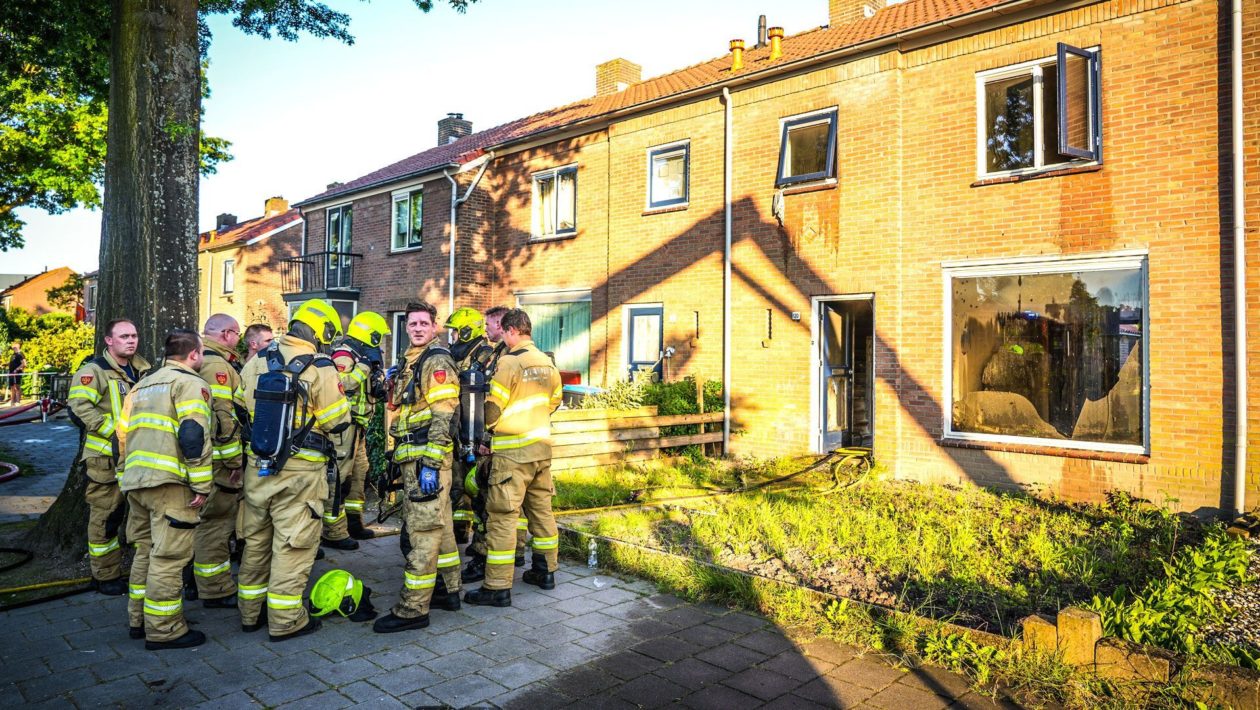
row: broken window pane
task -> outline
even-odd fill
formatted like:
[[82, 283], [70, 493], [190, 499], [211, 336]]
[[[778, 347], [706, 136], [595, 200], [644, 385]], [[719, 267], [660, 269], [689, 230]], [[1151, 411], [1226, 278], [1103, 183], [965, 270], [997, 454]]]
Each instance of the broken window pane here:
[[537, 232], [540, 236], [553, 235], [555, 231], [554, 213], [555, 209], [555, 197], [554, 193], [555, 179], [554, 175], [536, 177], [536, 187], [538, 224]]
[[952, 279], [952, 427], [953, 431], [1049, 439], [1136, 445], [1144, 444], [1143, 399], [1145, 376], [1142, 354], [1143, 318], [1146, 296], [1142, 268], [1133, 268], [1046, 274], [1016, 274]]
[[1035, 167], [1033, 75], [1029, 75], [997, 80], [985, 84], [985, 106], [986, 110], [985, 131], [987, 172], [995, 172]]
[[787, 143], [788, 152], [786, 163], [787, 168], [784, 177], [792, 177], [826, 172], [827, 166], [827, 153], [830, 131], [830, 122], [824, 122], [789, 129]]

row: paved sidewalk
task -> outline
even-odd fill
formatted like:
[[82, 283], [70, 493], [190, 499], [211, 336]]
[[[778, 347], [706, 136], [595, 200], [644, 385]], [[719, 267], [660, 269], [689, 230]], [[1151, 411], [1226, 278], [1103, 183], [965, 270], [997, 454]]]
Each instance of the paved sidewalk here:
[[34, 469], [11, 481], [0, 483], [0, 524], [36, 518], [50, 506], [63, 487], [66, 475], [77, 453], [78, 430], [62, 413], [46, 423], [39, 422], [0, 427], [0, 444], [20, 455], [23, 461]]

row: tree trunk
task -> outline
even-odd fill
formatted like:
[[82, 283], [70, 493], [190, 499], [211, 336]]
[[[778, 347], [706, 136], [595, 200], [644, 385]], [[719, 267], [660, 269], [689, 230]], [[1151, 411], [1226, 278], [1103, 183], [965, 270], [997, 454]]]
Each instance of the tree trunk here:
[[[111, 0], [111, 69], [97, 323], [124, 316], [135, 322], [140, 338], [140, 354], [156, 363], [167, 331], [175, 327], [196, 328], [199, 115], [201, 100], [196, 0]], [[76, 463], [56, 501], [31, 532], [27, 542], [46, 554], [79, 554], [84, 548], [87, 511], [83, 498], [84, 476]], [[97, 328], [96, 349], [102, 348], [104, 333]]]

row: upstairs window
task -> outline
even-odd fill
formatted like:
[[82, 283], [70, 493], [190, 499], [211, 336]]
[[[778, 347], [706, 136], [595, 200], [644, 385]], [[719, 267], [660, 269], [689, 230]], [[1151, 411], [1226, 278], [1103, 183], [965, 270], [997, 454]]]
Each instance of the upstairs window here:
[[980, 176], [1015, 174], [1059, 167], [1075, 163], [1101, 162], [1100, 53], [1098, 49], [1084, 50], [1060, 43], [1055, 57], [977, 74], [978, 120], [978, 163]]
[[231, 294], [234, 290], [234, 280], [235, 260], [225, 260], [223, 263], [223, 269], [222, 290], [223, 294]]
[[684, 205], [689, 201], [689, 142], [682, 142], [648, 149], [648, 209]]
[[391, 245], [391, 251], [403, 251], [420, 248], [422, 244], [423, 188], [405, 192], [395, 193], [393, 197], [393, 233]]
[[776, 186], [782, 186], [811, 181], [835, 178], [835, 153], [837, 118], [837, 109], [829, 109], [782, 120], [781, 145]]
[[533, 206], [533, 236], [540, 239], [576, 235], [576, 213], [577, 167], [567, 167], [538, 173], [533, 176], [532, 202]]

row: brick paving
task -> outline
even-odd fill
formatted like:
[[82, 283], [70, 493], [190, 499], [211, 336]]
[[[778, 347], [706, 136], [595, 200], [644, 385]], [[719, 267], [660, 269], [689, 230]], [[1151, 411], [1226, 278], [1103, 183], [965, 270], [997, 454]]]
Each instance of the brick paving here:
[[39, 422], [0, 427], [0, 445], [20, 454], [23, 461], [31, 467], [20, 477], [0, 484], [0, 524], [36, 518], [49, 507], [63, 487], [68, 470], [76, 455], [78, 443], [78, 430], [63, 413], [46, 423]]
[[[305, 708], [449, 706], [515, 708], [678, 707], [732, 709], [757, 707], [970, 708], [1005, 707], [970, 691], [964, 679], [937, 669], [902, 669], [830, 641], [797, 642], [762, 617], [709, 604], [688, 604], [640, 580], [617, 578], [566, 562], [557, 574], [557, 588], [547, 592], [517, 582], [510, 609], [466, 607], [458, 612], [433, 611], [429, 629], [390, 635], [373, 634], [369, 626], [334, 617], [315, 635], [272, 644], [265, 633], [243, 634], [235, 610], [206, 610], [194, 601], [187, 605], [188, 620], [210, 638], [202, 648], [150, 653], [126, 635], [125, 598], [85, 594], [0, 614], [5, 641], [0, 647], [0, 706], [98, 707]], [[348, 569], [372, 588], [375, 605], [384, 611], [394, 600], [401, 585], [401, 559], [395, 535], [366, 542], [358, 552], [334, 552], [316, 565], [315, 575], [336, 566]], [[75, 435], [64, 423], [41, 429], [0, 428], [0, 442], [39, 447], [40, 472], [29, 490], [58, 490], [69, 460], [64, 440]], [[0, 487], [0, 510], [11, 490]]]

